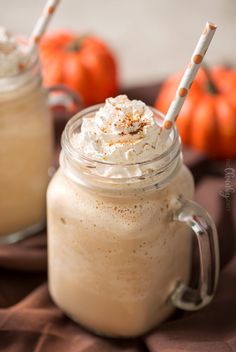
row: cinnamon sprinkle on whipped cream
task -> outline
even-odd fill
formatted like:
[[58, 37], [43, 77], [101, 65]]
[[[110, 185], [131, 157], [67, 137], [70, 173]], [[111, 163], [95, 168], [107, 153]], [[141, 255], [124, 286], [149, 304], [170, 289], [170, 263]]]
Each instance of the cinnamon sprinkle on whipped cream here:
[[2, 27], [0, 27], [0, 78], [13, 76], [17, 74], [22, 70], [25, 53], [22, 53], [18, 44], [14, 37], [8, 32], [6, 28]]
[[114, 98], [108, 98], [103, 106], [96, 112], [95, 116], [84, 118], [82, 124], [80, 133], [73, 136], [72, 144], [77, 148], [86, 156], [96, 160], [105, 161], [113, 163], [136, 163], [149, 160], [162, 152], [158, 146], [158, 142], [160, 127], [157, 123], [153, 111], [143, 102], [139, 100], [131, 100], [125, 95], [120, 95]]

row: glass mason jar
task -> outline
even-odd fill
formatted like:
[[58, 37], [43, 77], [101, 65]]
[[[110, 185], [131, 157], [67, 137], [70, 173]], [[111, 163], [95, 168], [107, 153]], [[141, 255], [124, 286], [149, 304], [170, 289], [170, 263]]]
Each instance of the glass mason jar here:
[[[26, 68], [16, 75], [8, 77], [0, 78], [0, 194], [0, 243], [9, 243], [17, 241], [40, 230], [45, 226], [46, 206], [46, 191], [49, 180], [49, 172], [52, 164], [53, 146], [52, 120], [50, 116], [48, 104], [48, 92], [42, 86], [42, 80], [39, 60], [37, 50], [35, 50]], [[19, 39], [19, 44], [25, 49], [27, 45], [24, 40]]]
[[[92, 117], [101, 105], [86, 109], [74, 116], [67, 124], [62, 137], [62, 149], [60, 157], [60, 167], [49, 184], [47, 196], [49, 264], [49, 290], [54, 301], [68, 316], [90, 330], [102, 335], [113, 337], [133, 337], [143, 334], [169, 317], [176, 307], [188, 310], [197, 310], [210, 302], [214, 295], [218, 279], [219, 263], [218, 243], [215, 225], [205, 210], [191, 200], [194, 190], [193, 179], [190, 172], [182, 162], [180, 139], [175, 127], [171, 133], [171, 143], [165, 152], [154, 159], [136, 164], [122, 165], [125, 176], [115, 178], [113, 172], [119, 165], [89, 159], [74, 149], [71, 141], [74, 134], [79, 132], [82, 118]], [[200, 278], [197, 290], [189, 286], [192, 257], [192, 241], [191, 228], [198, 239], [200, 262]], [[152, 108], [160, 124], [164, 115]], [[132, 176], [137, 167], [140, 173]]]

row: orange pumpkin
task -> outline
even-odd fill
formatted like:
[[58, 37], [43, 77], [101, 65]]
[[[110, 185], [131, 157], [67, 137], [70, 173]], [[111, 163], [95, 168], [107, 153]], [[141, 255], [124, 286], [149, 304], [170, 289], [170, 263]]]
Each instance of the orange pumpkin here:
[[[210, 71], [206, 68], [200, 70], [192, 86], [177, 120], [177, 126], [183, 143], [190, 145], [214, 158], [232, 158], [236, 157], [236, 70], [230, 68], [220, 67], [215, 67]], [[171, 102], [175, 96], [175, 92], [181, 79], [182, 73], [177, 73], [164, 82], [155, 103], [156, 108], [166, 113]]]
[[40, 54], [42, 65], [44, 84], [47, 86], [58, 84], [63, 84], [79, 93], [83, 100], [85, 105], [88, 105], [103, 102], [105, 98], [116, 95], [118, 87], [117, 78], [117, 69], [115, 60], [112, 54], [106, 45], [99, 39], [91, 35], [79, 36], [66, 30], [62, 30], [44, 36], [41, 41], [40, 46]]

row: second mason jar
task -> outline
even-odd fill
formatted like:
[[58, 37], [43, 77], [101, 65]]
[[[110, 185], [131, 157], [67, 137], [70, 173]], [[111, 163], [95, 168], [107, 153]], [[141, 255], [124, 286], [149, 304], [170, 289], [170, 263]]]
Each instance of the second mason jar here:
[[[18, 240], [41, 229], [45, 224], [46, 207], [45, 196], [49, 178], [49, 169], [52, 164], [53, 143], [52, 120], [50, 116], [47, 98], [47, 92], [43, 88], [39, 61], [36, 49], [26, 66], [15, 75], [0, 78], [0, 165], [1, 169], [0, 174], [0, 243], [10, 243]], [[24, 52], [27, 47], [24, 41], [18, 43]]]

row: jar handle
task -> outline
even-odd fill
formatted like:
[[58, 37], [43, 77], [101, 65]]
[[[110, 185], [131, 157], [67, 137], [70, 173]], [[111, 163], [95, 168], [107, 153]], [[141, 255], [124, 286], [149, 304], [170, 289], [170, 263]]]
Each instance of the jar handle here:
[[197, 289], [191, 288], [182, 282], [178, 282], [170, 297], [170, 299], [173, 305], [184, 310], [192, 311], [197, 310], [207, 305], [213, 298], [216, 290], [219, 274], [219, 253], [218, 238], [215, 224], [209, 214], [203, 208], [193, 201], [186, 200], [181, 197], [179, 198], [180, 206], [173, 214], [173, 219], [187, 224], [193, 231], [197, 238], [200, 262], [200, 275]]
[[[82, 108], [82, 101], [79, 95], [75, 92], [69, 88], [62, 84], [57, 84], [59, 85], [54, 85], [48, 88], [47, 88], [49, 95], [49, 105], [51, 109], [59, 107], [57, 106], [61, 106], [70, 114], [72, 114], [78, 111]], [[53, 93], [57, 93], [58, 94], [53, 94]]]

